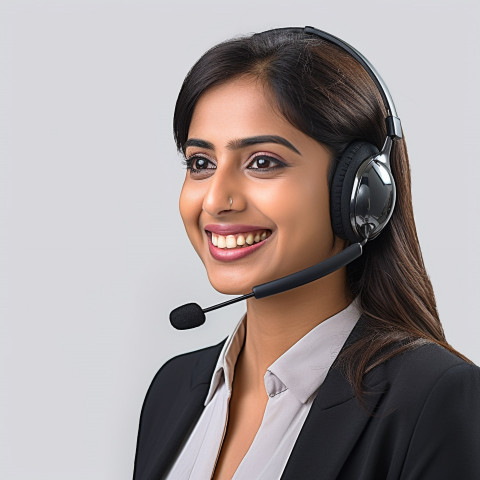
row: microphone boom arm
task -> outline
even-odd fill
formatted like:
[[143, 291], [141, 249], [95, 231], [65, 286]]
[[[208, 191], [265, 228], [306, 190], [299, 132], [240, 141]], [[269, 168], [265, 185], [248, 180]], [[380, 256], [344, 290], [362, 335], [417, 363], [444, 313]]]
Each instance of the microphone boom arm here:
[[252, 292], [226, 301], [216, 305], [203, 309], [197, 303], [189, 303], [173, 310], [170, 314], [170, 321], [173, 327], [182, 330], [198, 327], [205, 322], [205, 313], [209, 312], [228, 305], [235, 303], [253, 296], [258, 299], [284, 292], [314, 281], [331, 273], [343, 267], [362, 255], [363, 245], [367, 242], [367, 238], [360, 243], [353, 244], [332, 257], [325, 260], [317, 264], [300, 271], [266, 283], [253, 287]]
[[363, 243], [356, 243], [351, 245], [332, 257], [324, 261], [300, 271], [260, 285], [253, 287], [253, 293], [256, 299], [262, 298], [289, 290], [303, 285], [316, 280], [331, 273], [348, 264], [362, 255]]
[[290, 290], [311, 282], [329, 274], [348, 264], [362, 255], [362, 246], [365, 242], [353, 244], [332, 257], [326, 260], [305, 269], [266, 283], [253, 287], [252, 292], [236, 298], [202, 309], [206, 313], [240, 301], [249, 298], [253, 296], [258, 299], [263, 298]]

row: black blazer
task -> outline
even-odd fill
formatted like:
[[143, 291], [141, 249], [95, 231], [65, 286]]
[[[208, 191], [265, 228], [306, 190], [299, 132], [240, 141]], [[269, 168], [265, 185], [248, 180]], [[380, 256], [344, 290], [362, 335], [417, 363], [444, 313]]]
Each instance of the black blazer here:
[[[435, 344], [427, 344], [392, 358], [367, 374], [365, 381], [369, 392], [366, 398], [367, 405], [359, 404], [350, 385], [336, 366], [331, 368], [314, 401], [282, 475], [281, 480], [305, 480], [310, 479], [333, 480], [394, 480], [480, 480], [480, 368], [469, 364]], [[165, 364], [156, 375], [147, 393], [141, 414], [134, 473], [134, 480], [161, 480], [201, 413], [215, 365], [223, 344], [218, 345], [176, 357]], [[358, 333], [358, 323], [351, 335]]]

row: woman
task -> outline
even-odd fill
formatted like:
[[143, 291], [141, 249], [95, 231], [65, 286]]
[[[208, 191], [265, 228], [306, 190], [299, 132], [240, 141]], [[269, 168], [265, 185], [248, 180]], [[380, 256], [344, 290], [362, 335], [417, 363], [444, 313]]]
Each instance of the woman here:
[[[173, 125], [177, 144], [186, 157], [187, 173], [180, 199], [180, 210], [189, 238], [205, 266], [211, 284], [226, 294], [248, 294], [254, 286], [280, 278], [336, 256], [351, 243], [364, 245], [363, 255], [348, 265], [307, 284], [266, 298], [248, 298], [246, 314], [226, 343], [171, 359], [157, 374], [147, 394], [141, 418], [134, 477], [138, 479], [242, 479], [251, 478], [274, 479], [472, 479], [480, 477], [480, 371], [447, 344], [438, 316], [433, 291], [424, 267], [412, 213], [408, 159], [400, 125], [387, 90], [356, 52], [328, 35], [309, 29], [280, 29], [222, 43], [204, 54], [187, 76], [178, 97]], [[378, 161], [364, 161], [381, 150]]]

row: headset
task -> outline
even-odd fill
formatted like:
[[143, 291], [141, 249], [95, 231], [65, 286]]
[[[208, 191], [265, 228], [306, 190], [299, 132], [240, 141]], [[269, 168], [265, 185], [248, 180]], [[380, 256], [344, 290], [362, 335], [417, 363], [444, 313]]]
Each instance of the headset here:
[[390, 220], [396, 201], [396, 188], [390, 165], [390, 158], [393, 142], [402, 138], [402, 127], [389, 91], [378, 73], [366, 58], [346, 42], [326, 32], [308, 26], [303, 28], [291, 27], [270, 30], [263, 33], [280, 31], [313, 35], [333, 44], [349, 54], [358, 61], [374, 82], [382, 98], [387, 114], [385, 119], [387, 135], [381, 151], [374, 145], [365, 141], [355, 141], [348, 145], [339, 159], [334, 172], [331, 186], [330, 199], [331, 220], [334, 233], [352, 244], [340, 252], [324, 261], [300, 271], [254, 287], [250, 293], [204, 309], [194, 302], [175, 308], [170, 314], [170, 321], [176, 329], [187, 329], [197, 327], [205, 322], [205, 313], [251, 297], [262, 298], [289, 290], [321, 278], [350, 263], [361, 255], [364, 244], [377, 237]]
[[[347, 146], [336, 166], [331, 186], [331, 216], [334, 233], [338, 236], [353, 243], [375, 238], [387, 224], [392, 215], [396, 199], [396, 188], [390, 165], [390, 157], [393, 141], [402, 138], [402, 132], [401, 121], [397, 115], [394, 103], [387, 87], [372, 65], [364, 56], [351, 46], [342, 40], [326, 32], [307, 26], [303, 30], [307, 34], [316, 36], [337, 46], [357, 60], [369, 75], [375, 84], [380, 94], [387, 112], [386, 123], [387, 136], [381, 151], [374, 145], [365, 141], [356, 141]], [[293, 31], [301, 30], [293, 28]]]

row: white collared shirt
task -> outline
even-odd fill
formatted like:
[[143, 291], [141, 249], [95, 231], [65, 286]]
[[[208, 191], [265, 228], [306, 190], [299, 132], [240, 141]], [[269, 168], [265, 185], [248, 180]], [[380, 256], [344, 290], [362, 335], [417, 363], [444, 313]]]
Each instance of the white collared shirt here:
[[[330, 368], [360, 316], [355, 300], [345, 309], [321, 323], [303, 337], [269, 367], [264, 377], [266, 391], [269, 397], [260, 427], [248, 451], [235, 472], [232, 480], [273, 479], [280, 478], [319, 388], [323, 382]], [[205, 480], [212, 478], [227, 427], [229, 402], [231, 395], [235, 364], [244, 342], [245, 334], [245, 315], [221, 350], [205, 402], [205, 408], [178, 456], [166, 478], [170, 480]]]

